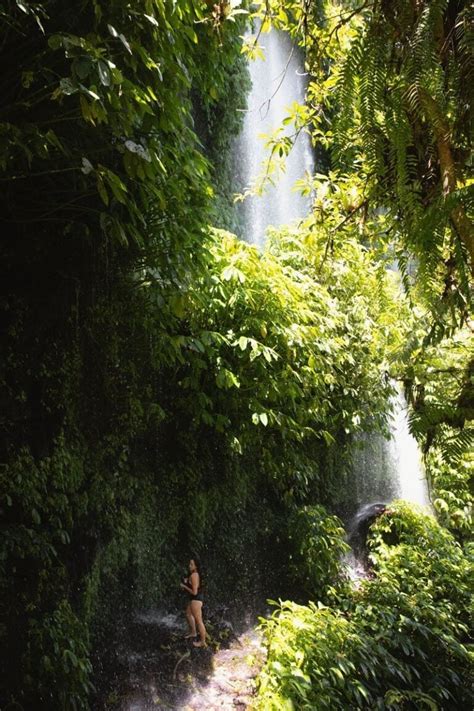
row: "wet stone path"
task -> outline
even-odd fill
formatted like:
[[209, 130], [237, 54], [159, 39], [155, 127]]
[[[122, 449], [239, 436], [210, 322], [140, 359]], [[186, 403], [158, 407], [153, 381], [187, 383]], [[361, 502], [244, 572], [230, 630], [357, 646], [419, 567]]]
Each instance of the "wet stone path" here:
[[221, 649], [213, 657], [213, 670], [207, 683], [197, 685], [191, 680], [192, 691], [182, 707], [183, 711], [192, 711], [226, 709], [248, 709], [255, 691], [255, 677], [263, 663], [264, 655], [260, 634], [254, 629], [250, 629], [233, 641], [228, 649]]
[[206, 623], [210, 636], [210, 643], [206, 649], [195, 649], [188, 640], [184, 640], [185, 628], [182, 615], [150, 611], [139, 615], [128, 625], [119, 630], [110, 661], [112, 673], [99, 706], [102, 711], [217, 711], [242, 710], [250, 707], [255, 691], [255, 679], [265, 659], [265, 653], [256, 615], [249, 615], [234, 626], [220, 616], [215, 619], [209, 618]]

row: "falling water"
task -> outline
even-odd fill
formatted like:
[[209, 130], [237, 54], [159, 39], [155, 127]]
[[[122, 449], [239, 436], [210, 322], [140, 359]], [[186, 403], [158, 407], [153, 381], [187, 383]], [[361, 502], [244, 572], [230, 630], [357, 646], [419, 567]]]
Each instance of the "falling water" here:
[[415, 439], [409, 432], [407, 412], [408, 406], [400, 387], [394, 400], [394, 408], [391, 423], [391, 438], [388, 444], [390, 457], [395, 469], [396, 497], [430, 508], [430, 502], [428, 485], [422, 461], [421, 452]]
[[351, 501], [348, 508], [351, 513], [346, 525], [352, 552], [347, 555], [346, 560], [349, 575], [355, 583], [367, 576], [367, 562], [365, 542], [369, 524], [384, 510], [386, 504], [396, 498], [401, 498], [425, 508], [426, 512], [432, 513], [430, 502], [428, 485], [418, 444], [409, 431], [407, 411], [408, 407], [402, 389], [398, 387], [391, 401], [391, 415], [389, 421], [390, 440], [376, 434], [364, 436], [359, 442], [360, 448], [354, 454], [352, 473], [353, 488]]
[[382, 502], [387, 503], [396, 498], [402, 498], [410, 502], [429, 508], [430, 504], [428, 487], [420, 450], [416, 441], [409, 431], [407, 412], [408, 407], [401, 389], [397, 388], [396, 394], [392, 397], [391, 406], [392, 411], [389, 420], [390, 440], [378, 435], [364, 436], [359, 443], [359, 449], [355, 451], [352, 476], [353, 482], [353, 502], [357, 507], [369, 503]]
[[[429, 492], [418, 445], [409, 432], [405, 397], [399, 389], [391, 402], [392, 415], [389, 422], [390, 440], [375, 434], [362, 437], [354, 454], [350, 498], [347, 508], [351, 516], [348, 520], [349, 535], [358, 528], [364, 529], [366, 522], [383, 508], [380, 504], [385, 504], [398, 497], [429, 508]], [[270, 153], [260, 134], [269, 134], [282, 126], [282, 122], [288, 114], [288, 108], [295, 102], [304, 103], [306, 86], [301, 53], [287, 34], [273, 30], [258, 39], [265, 49], [265, 59], [257, 59], [249, 63], [252, 86], [242, 131], [236, 142], [236, 184], [239, 191], [252, 186], [264, 170]], [[304, 217], [310, 210], [311, 198], [295, 191], [295, 183], [314, 171], [314, 159], [309, 136], [303, 130], [298, 137], [285, 163], [284, 171], [274, 185], [267, 185], [263, 194], [246, 198], [240, 207], [240, 219], [243, 224], [242, 237], [253, 244], [263, 248], [267, 226], [277, 227]], [[291, 124], [286, 126], [285, 135], [294, 135], [295, 127]], [[354, 560], [355, 569], [361, 561]]]
[[[288, 109], [295, 103], [304, 104], [307, 79], [304, 74], [304, 64], [301, 52], [288, 35], [273, 29], [268, 33], [260, 35], [259, 44], [263, 45], [265, 57], [248, 62], [252, 85], [242, 131], [236, 142], [235, 160], [236, 170], [236, 191], [242, 191], [253, 185], [266, 170], [270, 153], [262, 137], [282, 127], [282, 122], [288, 115]], [[263, 246], [266, 228], [270, 225], [279, 226], [304, 217], [310, 210], [310, 197], [304, 196], [295, 189], [295, 183], [313, 172], [313, 156], [310, 139], [304, 129], [298, 135], [288, 157], [282, 160], [282, 170], [271, 176], [276, 184], [265, 183], [264, 194], [247, 197], [238, 209], [243, 226], [242, 237], [253, 245]], [[290, 122], [285, 127], [285, 136], [294, 136], [296, 132], [294, 124]]]

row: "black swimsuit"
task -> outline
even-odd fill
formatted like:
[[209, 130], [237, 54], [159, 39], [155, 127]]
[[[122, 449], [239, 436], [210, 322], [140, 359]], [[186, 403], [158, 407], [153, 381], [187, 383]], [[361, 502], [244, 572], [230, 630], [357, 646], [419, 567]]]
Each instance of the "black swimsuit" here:
[[[198, 589], [198, 592], [194, 595], [191, 593], [187, 591], [191, 601], [195, 600], [203, 602], [203, 597], [202, 593], [200, 589]], [[186, 584], [190, 586], [190, 578], [186, 578]]]

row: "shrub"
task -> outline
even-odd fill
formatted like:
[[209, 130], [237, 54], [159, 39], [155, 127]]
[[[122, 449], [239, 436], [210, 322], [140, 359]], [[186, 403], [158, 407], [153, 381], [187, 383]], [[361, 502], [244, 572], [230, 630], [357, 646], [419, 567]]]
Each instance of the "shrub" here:
[[326, 600], [330, 587], [337, 583], [339, 588], [343, 580], [343, 567], [342, 560], [345, 553], [349, 551], [349, 546], [344, 542], [345, 533], [342, 522], [335, 516], [331, 515], [321, 506], [305, 506], [297, 510], [289, 520], [290, 539], [295, 547], [292, 569], [295, 584], [300, 586], [301, 593], [313, 599], [319, 599]]
[[260, 679], [256, 709], [391, 709], [435, 709], [469, 708], [473, 702], [470, 684], [472, 654], [469, 650], [468, 616], [472, 563], [454, 538], [430, 516], [401, 501], [390, 507], [373, 525], [369, 541], [376, 577], [348, 595], [342, 606], [344, 613], [313, 602], [303, 607], [290, 602], [283, 602], [270, 619], [263, 622], [268, 648], [268, 658]]

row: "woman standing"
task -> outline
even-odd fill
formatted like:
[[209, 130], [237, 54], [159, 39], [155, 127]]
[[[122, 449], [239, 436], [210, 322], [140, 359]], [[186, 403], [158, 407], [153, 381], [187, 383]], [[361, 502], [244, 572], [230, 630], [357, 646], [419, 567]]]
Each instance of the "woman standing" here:
[[202, 618], [203, 598], [201, 588], [200, 563], [196, 557], [189, 560], [189, 577], [185, 578], [181, 584], [180, 587], [187, 592], [190, 598], [186, 608], [186, 616], [189, 627], [189, 633], [185, 638], [192, 638], [196, 637], [196, 629], [199, 634], [200, 640], [192, 642], [195, 647], [205, 647], [207, 633]]

